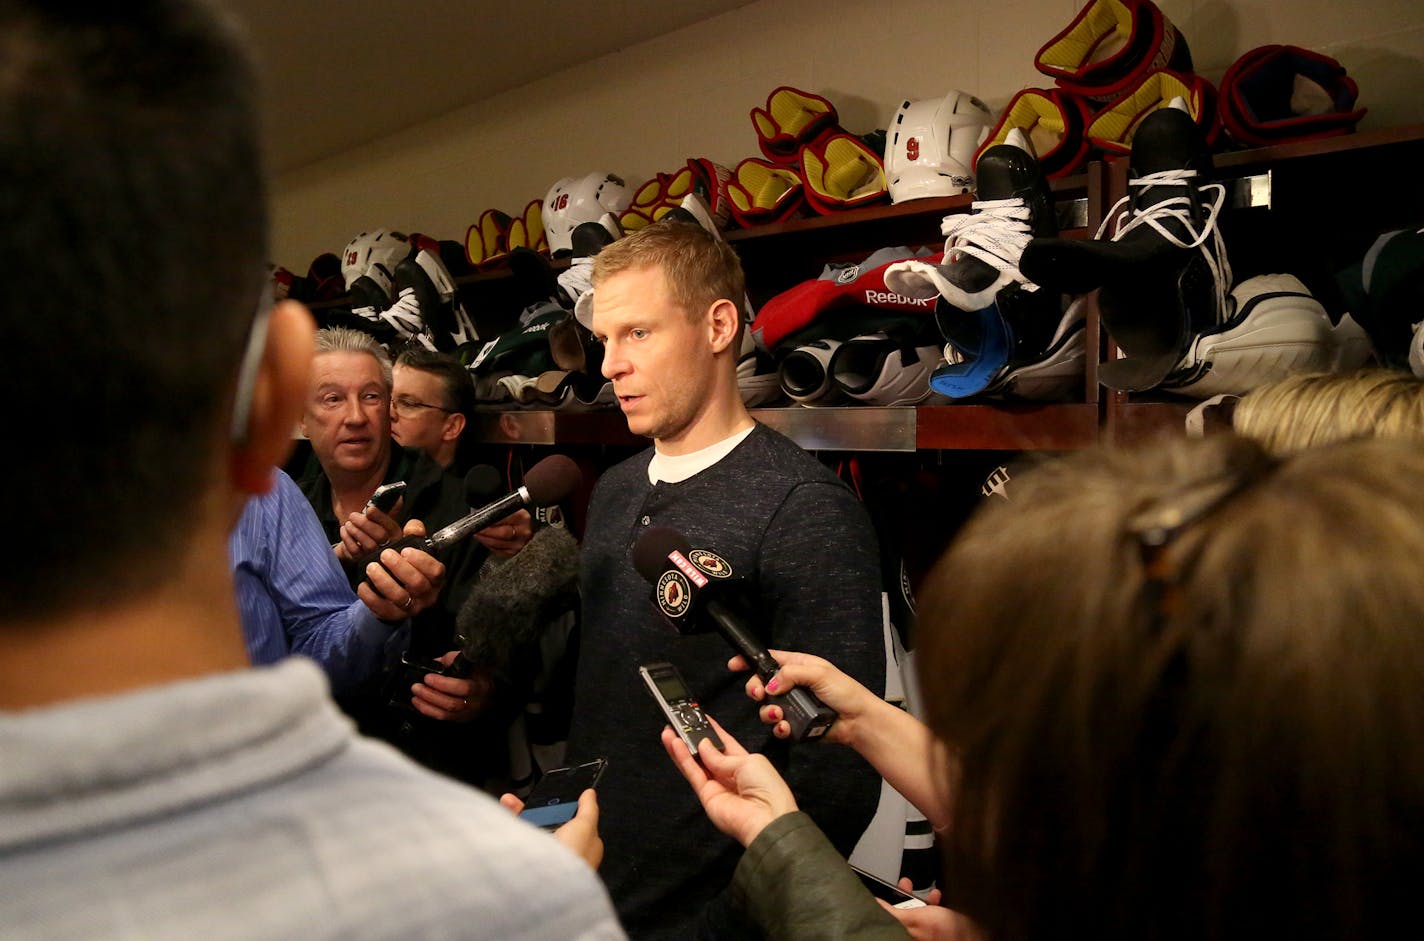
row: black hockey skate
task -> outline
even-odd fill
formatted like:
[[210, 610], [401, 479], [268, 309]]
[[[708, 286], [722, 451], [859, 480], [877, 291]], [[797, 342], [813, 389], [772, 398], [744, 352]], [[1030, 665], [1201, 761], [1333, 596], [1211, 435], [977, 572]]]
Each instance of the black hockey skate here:
[[[1078, 295], [1101, 287], [1098, 301], [1104, 327], [1121, 350], [1122, 358], [1102, 364], [1099, 375], [1104, 385], [1129, 392], [1159, 386], [1181, 359], [1193, 337], [1226, 321], [1230, 316], [1231, 271], [1217, 222], [1226, 195], [1224, 186], [1206, 183], [1212, 172], [1212, 160], [1199, 127], [1183, 109], [1166, 106], [1144, 118], [1133, 140], [1128, 183], [1131, 193], [1110, 211], [1095, 240], [1035, 239], [1026, 247], [1019, 267], [1026, 275], [1044, 286]], [[1102, 240], [1108, 226], [1116, 227], [1111, 240]]]

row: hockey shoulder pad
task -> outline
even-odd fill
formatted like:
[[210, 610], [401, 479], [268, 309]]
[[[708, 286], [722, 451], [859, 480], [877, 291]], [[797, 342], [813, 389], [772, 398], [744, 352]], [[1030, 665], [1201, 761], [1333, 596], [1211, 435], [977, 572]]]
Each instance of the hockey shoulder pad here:
[[779, 86], [770, 93], [765, 108], [754, 108], [751, 112], [751, 120], [756, 131], [762, 152], [769, 161], [784, 165], [795, 165], [800, 148], [839, 130], [837, 110], [826, 98], [788, 86]]
[[1185, 40], [1171, 22], [1151, 0], [1091, 0], [1065, 29], [1041, 47], [1035, 58], [1035, 66], [1065, 90], [1099, 101], [1111, 100], [1137, 84], [1148, 71], [1164, 67], [1183, 72], [1192, 71], [1191, 55]]
[[1180, 73], [1163, 69], [1147, 73], [1139, 84], [1112, 101], [1092, 118], [1087, 131], [1089, 142], [1109, 154], [1129, 155], [1134, 134], [1143, 119], [1154, 111], [1172, 105], [1186, 111], [1201, 130], [1206, 146], [1212, 147], [1219, 136], [1221, 127], [1217, 112], [1216, 91], [1207, 80], [1191, 73]]
[[818, 213], [828, 214], [883, 202], [888, 199], [888, 187], [881, 157], [859, 138], [844, 132], [839, 132], [802, 148], [799, 157], [807, 201]]
[[1087, 101], [1080, 96], [1059, 89], [1025, 88], [1016, 94], [1003, 111], [998, 123], [992, 130], [975, 155], [975, 160], [991, 147], [1004, 143], [1010, 131], [1017, 128], [1025, 134], [1046, 178], [1058, 178], [1069, 175], [1080, 169], [1088, 155], [1089, 145], [1086, 134], [1090, 111]]
[[1312, 51], [1289, 45], [1268, 45], [1252, 49], [1236, 60], [1227, 70], [1222, 80], [1220, 107], [1221, 120], [1232, 139], [1245, 146], [1261, 146], [1293, 140], [1333, 136], [1351, 132], [1367, 111], [1356, 107], [1358, 87], [1337, 60]]
[[732, 175], [731, 169], [704, 157], [689, 158], [686, 170], [690, 177], [689, 193], [702, 198], [719, 230], [724, 230], [730, 227], [732, 220], [728, 188]]
[[762, 224], [783, 221], [796, 215], [805, 206], [804, 185], [800, 175], [791, 168], [750, 156], [738, 163], [727, 186], [731, 215], [741, 227], [749, 228]]
[[508, 249], [511, 253], [517, 248], [527, 248], [547, 255], [547, 242], [544, 237], [541, 219], [542, 202], [536, 199], [530, 201], [525, 207], [521, 215], [512, 219], [509, 225], [506, 240]]
[[476, 222], [467, 228], [465, 240], [466, 258], [471, 265], [477, 267], [486, 266], [496, 258], [508, 251], [508, 232], [512, 221], [509, 215], [497, 209], [487, 209], [481, 214]]

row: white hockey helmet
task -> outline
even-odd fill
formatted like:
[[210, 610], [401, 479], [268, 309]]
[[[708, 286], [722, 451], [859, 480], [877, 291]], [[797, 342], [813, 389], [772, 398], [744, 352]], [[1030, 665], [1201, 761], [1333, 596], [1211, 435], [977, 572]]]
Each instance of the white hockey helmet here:
[[976, 96], [953, 89], [943, 99], [902, 103], [890, 125], [886, 140], [884, 162], [889, 192], [893, 203], [919, 198], [955, 195], [971, 192], [974, 186], [973, 166], [976, 151], [994, 124], [994, 115]]
[[551, 255], [556, 257], [572, 253], [571, 234], [580, 223], [597, 221], [609, 212], [616, 217], [631, 205], [633, 195], [622, 178], [610, 173], [593, 172], [578, 178], [570, 177], [562, 178], [551, 187], [543, 202], [542, 221]]
[[373, 265], [380, 264], [384, 269], [385, 281], [389, 281], [397, 264], [406, 258], [411, 250], [407, 234], [382, 228], [360, 233], [348, 242], [342, 254], [341, 268], [345, 286], [349, 290], [356, 279], [369, 273]]

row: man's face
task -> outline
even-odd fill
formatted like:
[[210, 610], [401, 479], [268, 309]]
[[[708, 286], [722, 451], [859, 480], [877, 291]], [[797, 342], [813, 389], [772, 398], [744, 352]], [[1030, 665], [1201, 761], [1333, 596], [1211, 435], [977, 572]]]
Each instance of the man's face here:
[[446, 402], [443, 384], [438, 376], [398, 364], [393, 371], [393, 385], [391, 407], [391, 434], [395, 441], [404, 447], [424, 450], [434, 455], [451, 420], [450, 403]]
[[314, 356], [311, 383], [301, 425], [328, 477], [336, 470], [358, 474], [371, 472], [383, 468], [389, 456], [390, 425], [389, 418], [389, 396], [378, 361], [369, 354], [356, 352], [326, 352]]
[[612, 384], [631, 431], [669, 445], [674, 453], [680, 453], [689, 439], [696, 440], [696, 427], [707, 406], [716, 377], [709, 327], [703, 317], [694, 323], [672, 297], [660, 268], [646, 268], [620, 272], [601, 281], [594, 293], [593, 332], [605, 345], [602, 373]]

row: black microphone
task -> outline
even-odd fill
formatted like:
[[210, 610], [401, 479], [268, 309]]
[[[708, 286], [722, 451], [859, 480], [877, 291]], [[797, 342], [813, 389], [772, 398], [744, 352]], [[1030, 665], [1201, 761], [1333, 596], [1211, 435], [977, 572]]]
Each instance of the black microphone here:
[[[353, 563], [354, 570], [363, 572], [369, 563], [378, 561], [385, 549], [419, 548], [436, 557], [472, 534], [485, 528], [521, 508], [557, 503], [571, 494], [581, 484], [582, 474], [576, 463], [569, 457], [555, 454], [545, 458], [532, 467], [525, 475], [523, 483], [511, 493], [472, 512], [428, 536], [408, 535], [367, 553]], [[477, 475], [478, 466], [468, 474], [466, 480], [467, 497], [478, 492], [488, 493], [488, 474]], [[488, 469], [497, 476], [499, 472]]]
[[[646, 530], [632, 549], [635, 568], [653, 587], [653, 600], [663, 617], [682, 635], [705, 630], [704, 621], [710, 621], [714, 629], [751, 664], [764, 683], [770, 679], [780, 667], [739, 611], [740, 582], [734, 578], [731, 566], [716, 553], [703, 549], [693, 550], [683, 535], [672, 528], [659, 527]], [[806, 689], [798, 686], [781, 695], [768, 695], [768, 702], [779, 705], [791, 728], [791, 739], [797, 742], [822, 737], [838, 715]]]

